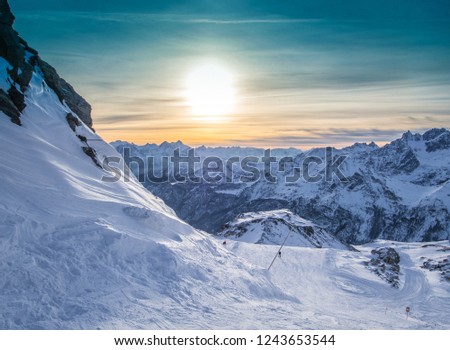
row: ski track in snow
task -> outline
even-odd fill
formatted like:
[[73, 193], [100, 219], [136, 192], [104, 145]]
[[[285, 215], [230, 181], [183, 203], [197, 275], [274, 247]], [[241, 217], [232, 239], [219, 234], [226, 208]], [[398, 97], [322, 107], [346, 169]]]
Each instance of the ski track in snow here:
[[[430, 283], [427, 278], [428, 272], [415, 265], [408, 254], [409, 244], [403, 244], [401, 252], [402, 285], [400, 289], [393, 288], [367, 269], [362, 262], [368, 261], [370, 252], [376, 245], [372, 244], [370, 247], [360, 246], [362, 252], [348, 252], [332, 249], [320, 249], [285, 247], [281, 259], [277, 259], [270, 272], [270, 278], [274, 284], [298, 298], [300, 302], [296, 316], [303, 326], [313, 328], [326, 324], [325, 328], [378, 329], [392, 328], [397, 329], [446, 329], [450, 326], [448, 317], [449, 313], [450, 288], [445, 281], [436, 286]], [[270, 261], [271, 256], [267, 250], [274, 254], [275, 248], [260, 247], [261, 253], [257, 254], [248, 243], [229, 243], [232, 251], [245, 257], [255, 264]], [[445, 289], [446, 294], [440, 296], [435, 292], [436, 287]], [[407, 321], [405, 310], [407, 305], [413, 309]], [[421, 250], [416, 246], [412, 244], [415, 250]], [[386, 242], [382, 242], [379, 246], [385, 246]]]

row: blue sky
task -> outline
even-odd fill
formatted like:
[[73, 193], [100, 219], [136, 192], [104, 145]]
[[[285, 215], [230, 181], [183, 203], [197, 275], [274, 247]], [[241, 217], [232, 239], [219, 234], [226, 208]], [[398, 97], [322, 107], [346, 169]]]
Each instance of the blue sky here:
[[[345, 145], [360, 141], [387, 142], [407, 129], [420, 131], [433, 127], [450, 127], [450, 5], [448, 1], [355, 1], [351, 0], [279, 1], [153, 1], [131, 0], [125, 1], [52, 1], [9, 0], [17, 18], [15, 29], [93, 105], [95, 126], [99, 133], [108, 140], [123, 139], [139, 143], [183, 140], [190, 144], [235, 144], [263, 146], [295, 146], [304, 148], [328, 144]], [[194, 68], [212, 62], [226, 68], [234, 77], [237, 99], [233, 113], [217, 120], [199, 120], [191, 116], [184, 95], [186, 78]]]

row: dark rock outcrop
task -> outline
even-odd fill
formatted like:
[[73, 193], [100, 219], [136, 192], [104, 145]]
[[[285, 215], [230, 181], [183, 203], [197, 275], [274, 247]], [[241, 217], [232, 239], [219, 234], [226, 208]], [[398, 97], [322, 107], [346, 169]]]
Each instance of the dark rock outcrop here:
[[82, 147], [83, 152], [92, 159], [92, 160], [98, 167], [102, 168], [102, 167], [99, 162], [97, 158], [97, 155], [96, 150], [89, 146], [84, 146], [86, 147]]
[[450, 131], [449, 131], [445, 129], [434, 129], [430, 131], [435, 131], [435, 133], [439, 133], [435, 137], [426, 142], [426, 151], [429, 152], [434, 152], [440, 150], [445, 150], [450, 149]]
[[20, 116], [20, 112], [17, 107], [13, 102], [10, 97], [7, 93], [0, 89], [0, 110], [8, 116], [9, 116], [12, 122], [20, 126], [21, 125]]
[[58, 97], [61, 101], [65, 101], [67, 105], [74, 113], [78, 115], [83, 122], [88, 126], [92, 128], [91, 110], [92, 110], [91, 106], [84, 98], [77, 94], [72, 86], [59, 76], [55, 69], [47, 63], [38, 58], [38, 63], [44, 75], [45, 80], [49, 87], [53, 89]]
[[427, 131], [423, 134], [423, 140], [425, 141], [429, 141], [435, 139], [441, 135], [449, 132], [447, 129], [443, 128], [434, 128]]
[[[404, 134], [402, 138], [394, 141], [373, 152], [368, 160], [368, 165], [376, 164], [376, 169], [384, 173], [401, 174], [401, 173], [410, 174], [420, 166], [420, 163], [415, 154], [408, 143], [410, 141], [416, 141], [421, 136], [417, 134], [413, 135], [409, 132]], [[382, 161], [377, 164], [375, 163], [382, 158]]]
[[0, 20], [0, 24], [4, 24], [8, 26], [12, 26], [15, 20], [15, 18], [10, 9], [8, 2], [5, 0], [1, 0], [0, 3], [0, 14], [1, 12]]
[[[21, 125], [20, 118], [20, 113], [25, 107], [23, 94], [31, 76], [30, 72], [33, 68], [25, 61], [25, 48], [18, 34], [13, 30], [12, 25], [15, 19], [14, 15], [11, 13], [9, 5], [6, 0], [0, 0], [0, 57], [3, 57], [11, 66], [7, 69], [10, 79], [11, 86], [7, 91], [3, 91], [0, 101], [0, 110], [10, 117], [14, 123]], [[13, 85], [16, 84], [20, 86], [21, 92]]]
[[70, 127], [74, 132], [76, 131], [76, 127], [81, 125], [81, 124], [78, 118], [73, 115], [74, 114], [68, 113], [66, 117], [66, 119]]
[[397, 289], [399, 287], [400, 261], [400, 257], [396, 250], [392, 248], [384, 247], [380, 247], [382, 248], [377, 248], [371, 251], [372, 256], [371, 260], [367, 264], [368, 268], [379, 276], [384, 280]]
[[443, 280], [450, 282], [450, 256], [447, 256], [447, 257], [437, 261], [432, 259], [428, 259], [423, 263], [422, 267], [431, 271], [439, 271], [441, 275]]
[[[441, 277], [443, 281], [450, 282], [450, 255], [445, 255], [432, 259], [431, 258], [427, 259], [423, 256], [422, 259], [426, 259], [423, 263], [421, 267], [430, 271], [435, 271], [440, 272]], [[436, 252], [450, 252], [450, 247], [446, 245], [434, 244], [423, 245], [423, 248], [434, 247], [436, 248]]]
[[77, 135], [77, 136], [80, 140], [81, 142], [86, 143], [87, 143], [87, 138], [85, 136], [81, 135]]
[[53, 89], [61, 102], [65, 102], [70, 109], [88, 126], [92, 129], [91, 106], [80, 95], [76, 93], [72, 86], [59, 76], [54, 68], [40, 58], [37, 51], [29, 47], [28, 45], [13, 28], [15, 18], [11, 11], [7, 0], [0, 0], [0, 57], [4, 58], [9, 64], [8, 72], [11, 88], [7, 91], [1, 91], [0, 96], [0, 110], [10, 117], [13, 122], [20, 125], [20, 114], [25, 107], [25, 99], [24, 94], [30, 82], [33, 72], [37, 66], [43, 73], [45, 81], [49, 87]]

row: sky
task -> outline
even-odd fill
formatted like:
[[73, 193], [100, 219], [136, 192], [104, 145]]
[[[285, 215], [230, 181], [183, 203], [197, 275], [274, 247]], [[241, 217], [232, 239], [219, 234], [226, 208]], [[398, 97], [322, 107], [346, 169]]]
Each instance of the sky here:
[[[149, 0], [9, 0], [16, 17], [15, 29], [92, 105], [95, 130], [108, 141], [124, 140], [141, 144], [180, 140], [189, 145], [229, 145], [308, 148], [327, 145], [344, 146], [359, 142], [375, 142], [382, 144], [395, 139], [407, 130], [420, 132], [433, 127], [450, 127], [450, 0], [400, 0], [357, 1], [353, 0], [230, 0], [226, 1], [198, 0], [183, 1]], [[235, 100], [231, 111], [219, 116], [196, 116], [187, 96], [193, 72], [207, 65], [220, 66], [230, 77]], [[201, 89], [208, 101], [208, 92]]]

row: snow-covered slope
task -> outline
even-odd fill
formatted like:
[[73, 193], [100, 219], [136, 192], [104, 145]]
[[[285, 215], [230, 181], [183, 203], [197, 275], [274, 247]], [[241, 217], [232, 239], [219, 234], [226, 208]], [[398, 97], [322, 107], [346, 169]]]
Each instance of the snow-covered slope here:
[[294, 246], [302, 247], [347, 249], [352, 249], [351, 247], [341, 242], [327, 232], [322, 228], [294, 214], [288, 210], [278, 210], [274, 211], [241, 214], [234, 220], [224, 225], [224, 230], [217, 235], [230, 239], [249, 243]]
[[[295, 315], [295, 325], [300, 328], [317, 328], [317, 323], [327, 324], [326, 328], [347, 329], [450, 329], [450, 283], [443, 281], [440, 271], [430, 271], [422, 267], [424, 261], [429, 259], [438, 260], [444, 255], [442, 248], [450, 248], [448, 241], [432, 245], [420, 243], [407, 243], [384, 241], [377, 241], [366, 245], [356, 246], [357, 252], [329, 249], [316, 249], [296, 247], [284, 247], [282, 257], [276, 259], [270, 270], [271, 281], [283, 290], [296, 296], [301, 303], [300, 307], [294, 307], [290, 313], [284, 317]], [[400, 254], [400, 263], [399, 288], [394, 288], [366, 266], [372, 257], [371, 251], [381, 247], [392, 247]], [[227, 241], [227, 249], [261, 267], [268, 267], [276, 252], [275, 247], [268, 245], [258, 245], [241, 242]], [[406, 319], [405, 309], [408, 305], [411, 309], [410, 317]]]

